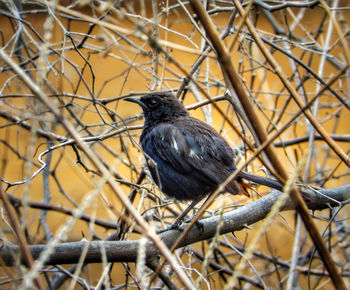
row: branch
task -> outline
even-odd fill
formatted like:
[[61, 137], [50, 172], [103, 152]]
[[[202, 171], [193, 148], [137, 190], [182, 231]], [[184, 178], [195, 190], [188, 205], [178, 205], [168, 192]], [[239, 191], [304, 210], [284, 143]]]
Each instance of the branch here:
[[[220, 234], [224, 234], [241, 230], [252, 224], [262, 220], [268, 215], [273, 205], [281, 194], [281, 192], [274, 191], [269, 194], [251, 203], [224, 213], [222, 217], [218, 216], [209, 217], [201, 220], [201, 227], [193, 227], [178, 248], [209, 239], [214, 237], [220, 219], [222, 218]], [[102, 262], [104, 251], [108, 262], [135, 262], [137, 258], [137, 252], [139, 245], [139, 240], [127, 241], [88, 241], [84, 240], [79, 242], [64, 243], [56, 245], [53, 252], [46, 261], [46, 265], [65, 264], [71, 264], [78, 263], [82, 250], [88, 242], [88, 250], [83, 263], [97, 263]], [[350, 184], [332, 189], [308, 190], [301, 191], [304, 199], [310, 210], [320, 210], [331, 207], [335, 207], [344, 205], [350, 201]], [[21, 251], [19, 246], [11, 245], [3, 245], [0, 249], [0, 257], [6, 266], [14, 266]], [[159, 235], [159, 238], [170, 248], [183, 231], [175, 230], [170, 230]], [[147, 251], [146, 255], [147, 259], [151, 260], [160, 255], [160, 252], [155, 244], [150, 241], [146, 247]], [[28, 247], [34, 260], [38, 259], [41, 253], [46, 249], [46, 245], [33, 245]], [[282, 210], [283, 211], [291, 210], [295, 209], [291, 200], [288, 200]], [[183, 230], [187, 225], [184, 224], [181, 229]]]
[[[57, 212], [71, 216], [74, 216], [74, 210], [71, 209], [63, 206], [62, 205], [50, 204], [39, 202], [27, 201], [25, 205], [31, 208], [40, 209], [47, 211], [52, 211]], [[91, 216], [84, 213], [83, 212], [79, 218], [80, 219], [90, 223], [93, 221], [95, 225], [98, 225], [103, 227], [107, 229], [118, 229], [117, 224], [109, 221], [94, 217], [91, 217]], [[24, 206], [24, 201], [10, 194], [7, 194], [10, 203], [15, 207], [20, 207]]]
[[[304, 137], [300, 137], [290, 140], [273, 142], [275, 147], [280, 147], [289, 146], [305, 142], [308, 142], [310, 138], [310, 136], [302, 136]], [[336, 141], [341, 142], [350, 142], [350, 135], [346, 134], [342, 135], [330, 134], [330, 137]], [[314, 136], [315, 140], [324, 140], [322, 136], [318, 135], [316, 135]]]

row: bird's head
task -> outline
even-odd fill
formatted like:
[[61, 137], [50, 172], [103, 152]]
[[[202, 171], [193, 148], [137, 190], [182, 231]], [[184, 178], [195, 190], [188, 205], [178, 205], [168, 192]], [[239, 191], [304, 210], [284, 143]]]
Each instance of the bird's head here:
[[145, 118], [145, 125], [155, 124], [166, 121], [170, 121], [182, 116], [187, 116], [188, 114], [182, 103], [180, 103], [177, 99], [172, 93], [164, 92], [154, 92], [156, 93], [151, 93], [140, 98], [134, 97], [130, 97], [123, 99], [127, 101], [136, 103], [142, 107]]

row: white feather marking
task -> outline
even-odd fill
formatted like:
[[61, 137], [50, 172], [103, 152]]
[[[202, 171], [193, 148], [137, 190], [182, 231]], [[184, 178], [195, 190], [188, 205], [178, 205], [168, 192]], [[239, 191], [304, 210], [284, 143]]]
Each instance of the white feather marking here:
[[175, 139], [173, 137], [172, 141], [172, 145], [176, 151], [179, 151], [178, 145]]
[[202, 160], [203, 158], [204, 157], [200, 154], [198, 153], [202, 153], [197, 151], [199, 150], [195, 150], [199, 148], [191, 148], [190, 151], [189, 156], [195, 158]]
[[190, 157], [197, 157], [197, 155], [194, 149], [192, 147], [189, 154]]

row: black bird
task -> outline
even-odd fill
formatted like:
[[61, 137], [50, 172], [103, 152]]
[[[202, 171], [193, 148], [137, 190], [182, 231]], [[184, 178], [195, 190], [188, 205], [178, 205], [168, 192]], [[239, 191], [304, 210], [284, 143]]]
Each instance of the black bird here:
[[[164, 92], [154, 92], [140, 98], [129, 97], [124, 100], [136, 103], [142, 107], [145, 119], [144, 127], [140, 139], [141, 146], [147, 161], [147, 165], [154, 181], [165, 194], [178, 200], [193, 200], [193, 206], [206, 195], [212, 192], [231, 175], [235, 168], [234, 155], [233, 151], [223, 137], [216, 132], [214, 128], [198, 119], [191, 117], [183, 105], [176, 98], [173, 94]], [[245, 187], [241, 179], [243, 177], [262, 184], [267, 182], [260, 182], [251, 178], [246, 178], [252, 174], [241, 172], [237, 180], [231, 181], [224, 190], [232, 194], [247, 194]], [[282, 186], [276, 181], [272, 180], [278, 189]], [[260, 176], [255, 176], [259, 180]]]

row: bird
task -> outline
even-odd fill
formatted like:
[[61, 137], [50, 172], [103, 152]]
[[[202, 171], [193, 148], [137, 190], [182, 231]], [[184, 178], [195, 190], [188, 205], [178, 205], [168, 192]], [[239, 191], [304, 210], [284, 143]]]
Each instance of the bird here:
[[[207, 195], [215, 191], [235, 170], [234, 151], [223, 137], [210, 125], [196, 118], [192, 117], [181, 102], [171, 92], [153, 92], [141, 97], [128, 97], [123, 100], [135, 103], [142, 107], [145, 121], [139, 141], [150, 173], [152, 178], [162, 192], [168, 196], [181, 201], [192, 201], [192, 207]], [[243, 183], [242, 176], [253, 181], [263, 184], [268, 182], [262, 181], [260, 176], [252, 176], [248, 173], [240, 172], [237, 179], [230, 181], [225, 187], [225, 191], [234, 195], [241, 194], [249, 195], [247, 189], [247, 185]], [[272, 180], [273, 186], [281, 190], [281, 185], [276, 181]], [[191, 208], [185, 210], [181, 217], [188, 213]], [[178, 217], [177, 225], [181, 222]]]

